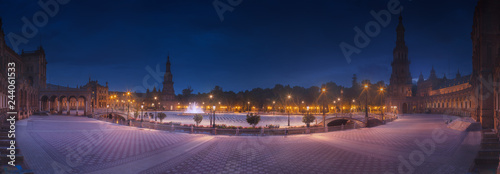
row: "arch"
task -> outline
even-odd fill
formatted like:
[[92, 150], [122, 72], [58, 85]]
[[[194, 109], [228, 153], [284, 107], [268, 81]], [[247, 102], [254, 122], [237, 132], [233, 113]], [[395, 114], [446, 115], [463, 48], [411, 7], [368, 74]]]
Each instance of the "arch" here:
[[[77, 105], [78, 109], [84, 110], [83, 111], [83, 114], [84, 116], [88, 114], [87, 113], [88, 105], [87, 104], [88, 102], [86, 97], [82, 95], [78, 96], [78, 107]], [[78, 110], [77, 111], [77, 116], [78, 114]]]
[[48, 109], [48, 105], [49, 97], [45, 95], [41, 97], [40, 100], [40, 109], [38, 110], [43, 111], [47, 111]]
[[[365, 127], [366, 124], [362, 121], [354, 118], [348, 117], [335, 117], [333, 118], [329, 118], [324, 121], [327, 123], [327, 126], [332, 126], [339, 125], [343, 123], [348, 124], [353, 123], [351, 124], [356, 124], [361, 127]], [[323, 122], [319, 124], [321, 125], [325, 124]]]
[[408, 113], [408, 104], [407, 103], [403, 103], [402, 106], [402, 111], [403, 115], [404, 113]]
[[57, 110], [57, 101], [58, 101], [57, 99], [58, 97], [54, 95], [53, 95], [49, 97], [48, 106], [49, 104], [48, 108], [49, 106], [48, 110], [50, 114], [51, 112], [51, 114], [56, 112]]
[[327, 126], [338, 126], [342, 125], [353, 124], [353, 122], [347, 119], [335, 119], [337, 120], [333, 120], [327, 123]]

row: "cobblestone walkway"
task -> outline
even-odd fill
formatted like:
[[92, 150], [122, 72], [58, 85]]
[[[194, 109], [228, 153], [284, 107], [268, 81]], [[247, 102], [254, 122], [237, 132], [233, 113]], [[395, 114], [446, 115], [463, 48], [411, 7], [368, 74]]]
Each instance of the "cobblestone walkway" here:
[[389, 124], [372, 128], [306, 135], [284, 136], [251, 137], [196, 135], [166, 132], [122, 126], [82, 117], [64, 116], [33, 116], [17, 123], [18, 135], [17, 140], [29, 166], [37, 173], [198, 173], [370, 173], [459, 173], [466, 173], [479, 148], [480, 136], [479, 132], [462, 132], [446, 128], [442, 115], [409, 115]]

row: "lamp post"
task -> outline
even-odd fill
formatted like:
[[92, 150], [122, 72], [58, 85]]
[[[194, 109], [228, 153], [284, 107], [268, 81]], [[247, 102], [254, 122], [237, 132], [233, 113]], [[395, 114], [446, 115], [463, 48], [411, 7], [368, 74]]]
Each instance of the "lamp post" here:
[[[155, 109], [155, 124], [157, 120], [157, 107], [159, 106], [156, 106]], [[157, 97], [154, 97], [155, 102], [156, 104]], [[154, 107], [154, 102], [153, 105]]]
[[341, 97], [337, 98], [337, 103], [338, 107], [342, 114], [343, 111], [341, 107], [340, 106], [341, 103], [340, 102], [341, 99], [339, 98]]
[[275, 101], [273, 101], [273, 116], [275, 112]]
[[[209, 120], [210, 118], [210, 124], [211, 126], [213, 122], [212, 119], [212, 107], [210, 107]], [[212, 103], [213, 95], [211, 95], [213, 94], [209, 95], [209, 104], [211, 104]]]
[[213, 109], [213, 127], [214, 129], [216, 125], [215, 120], [216, 122], [215, 115], [215, 111], [216, 107], [214, 104]]
[[337, 105], [335, 100], [333, 101], [335, 110], [334, 109], [335, 115], [337, 118], [337, 112], [338, 114], [337, 109]]
[[[290, 126], [290, 111], [287, 111], [287, 107], [288, 106], [286, 106], [285, 107], [285, 112], [286, 110], [288, 114], [288, 126]], [[291, 95], [288, 95], [287, 98], [290, 99], [291, 99]], [[286, 100], [286, 105], [287, 105], [288, 105], [288, 100]]]
[[144, 105], [142, 103], [141, 105], [141, 122], [143, 122], [143, 109]]
[[365, 99], [365, 118], [367, 126], [368, 126], [368, 86], [366, 83], [364, 86], [365, 91], [366, 89], [365, 94], [366, 98]]
[[107, 112], [106, 117], [109, 113], [108, 112], [109, 104], [107, 104], [106, 110]]
[[382, 98], [383, 96], [384, 89], [382, 86], [380, 89], [381, 96], [380, 94], [381, 107], [380, 110], [381, 108], [382, 121], [384, 121], [384, 110], [385, 106], [384, 106]]
[[326, 115], [325, 104], [326, 106], [325, 102], [326, 92], [326, 88], [324, 88], [326, 87], [322, 88], [321, 93], [322, 96], [323, 94], [323, 102], [322, 100], [323, 104], [323, 111], [322, 109], [323, 113], [323, 123], [325, 128], [326, 126]]

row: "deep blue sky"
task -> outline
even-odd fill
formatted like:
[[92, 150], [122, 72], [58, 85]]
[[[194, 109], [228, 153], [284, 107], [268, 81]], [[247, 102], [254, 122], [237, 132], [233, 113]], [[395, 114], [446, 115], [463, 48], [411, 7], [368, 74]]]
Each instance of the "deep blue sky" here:
[[[216, 85], [222, 86], [224, 90], [240, 91], [257, 87], [272, 87], [278, 83], [308, 87], [332, 81], [350, 87], [352, 74], [358, 74], [358, 79], [383, 80], [388, 83], [391, 71], [390, 64], [396, 36], [397, 15], [393, 15], [390, 24], [382, 30], [361, 53], [352, 55], [352, 63], [347, 63], [339, 47], [342, 40], [353, 45], [354, 26], [364, 27], [367, 22], [374, 20], [369, 11], [386, 9], [387, 0], [294, 1], [260, 0], [245, 0], [232, 11], [224, 13], [224, 21], [220, 21], [211, 0], [187, 1], [183, 0], [167, 1], [139, 0], [108, 1], [74, 0], [62, 6], [56, 16], [50, 18], [48, 24], [40, 29], [48, 63], [47, 68], [47, 82], [56, 84], [73, 86], [85, 84], [90, 76], [103, 84], [108, 80], [110, 90], [142, 89], [145, 77], [149, 74], [146, 68], [160, 66], [164, 72], [167, 54], [170, 53], [176, 94], [189, 85], [197, 92], [207, 92]], [[474, 7], [478, 0], [468, 1], [401, 0], [403, 11], [403, 22], [406, 29], [406, 43], [409, 48], [410, 67], [413, 78], [417, 78], [421, 71], [426, 79], [433, 64], [439, 76], [453, 77], [459, 67], [462, 75], [471, 73], [472, 46], [470, 36]], [[34, 13], [41, 10], [36, 1], [0, 0], [0, 15], [3, 19], [3, 27], [6, 34], [10, 32], [21, 34], [23, 16], [31, 19]], [[33, 50], [40, 44], [40, 33], [27, 44], [21, 44], [20, 49]], [[153, 77], [148, 83], [156, 82]]]

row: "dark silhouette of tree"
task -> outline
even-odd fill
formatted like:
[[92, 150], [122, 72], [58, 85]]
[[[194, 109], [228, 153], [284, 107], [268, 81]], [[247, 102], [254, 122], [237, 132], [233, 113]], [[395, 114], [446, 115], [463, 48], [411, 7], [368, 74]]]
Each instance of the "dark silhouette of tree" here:
[[314, 115], [313, 117], [313, 115], [308, 113], [309, 114], [304, 114], [303, 119], [302, 117], [302, 122], [304, 122], [308, 128], [309, 126], [310, 128], [310, 123], [314, 121], [316, 119]]
[[254, 127], [259, 123], [261, 118], [259, 117], [261, 116], [253, 113], [249, 113], [248, 115], [247, 113], [246, 119], [247, 123], [248, 123]]
[[158, 113], [158, 118], [159, 118], [161, 123], [163, 122], [161, 121], [167, 117], [168, 116], [164, 113]]
[[203, 116], [200, 114], [196, 114], [193, 116], [193, 120], [195, 121], [197, 127], [199, 126], [199, 122], [200, 124], [203, 119]]

